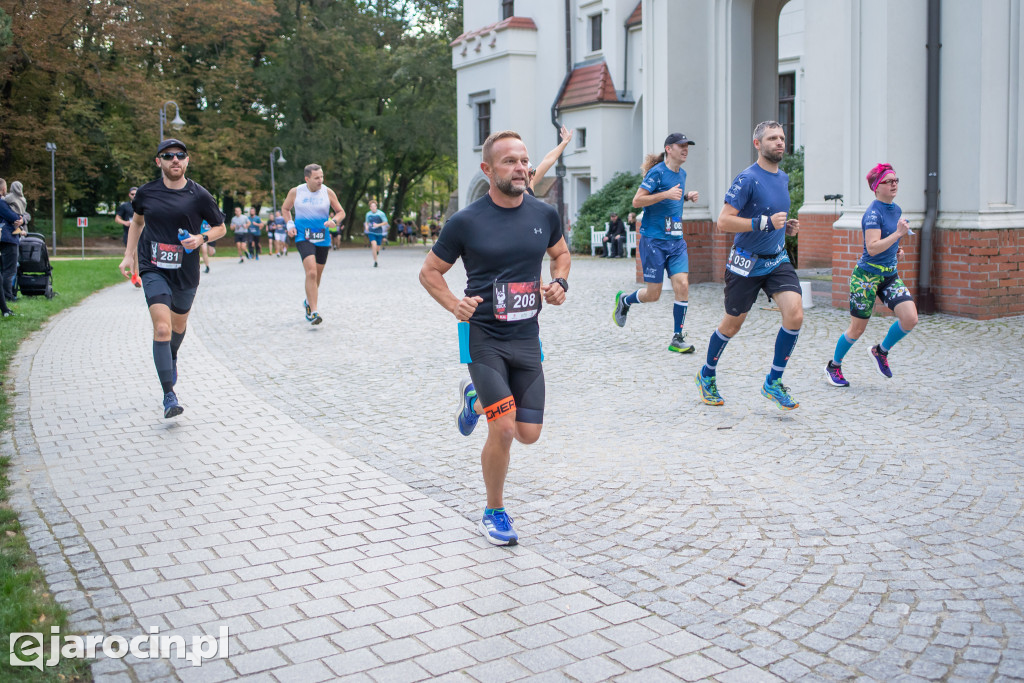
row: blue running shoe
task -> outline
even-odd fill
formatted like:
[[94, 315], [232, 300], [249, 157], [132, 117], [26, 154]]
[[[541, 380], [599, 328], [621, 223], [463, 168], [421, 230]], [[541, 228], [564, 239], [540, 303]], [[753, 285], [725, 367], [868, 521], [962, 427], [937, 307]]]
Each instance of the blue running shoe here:
[[869, 352], [873, 360], [874, 360], [877, 371], [884, 377], [891, 378], [892, 374], [887, 357], [887, 353], [882, 351], [879, 345], [875, 345], [870, 348]]
[[502, 509], [489, 514], [485, 513], [478, 526], [484, 536], [491, 544], [509, 546], [516, 545], [518, 541], [518, 535], [514, 529], [512, 518]]
[[313, 313], [311, 308], [306, 300], [304, 300], [305, 318], [306, 316], [307, 321], [312, 321], [312, 313]]
[[767, 378], [761, 390], [762, 395], [770, 400], [783, 410], [791, 410], [799, 407], [799, 404], [795, 402], [789, 394], [789, 389], [782, 384], [781, 379], [776, 379], [769, 385]]
[[464, 378], [460, 384], [459, 397], [459, 405], [456, 417], [458, 429], [462, 435], [469, 436], [474, 430], [480, 417], [473, 408], [477, 396], [474, 385], [469, 378]]
[[718, 392], [716, 380], [716, 376], [706, 377], [703, 376], [701, 370], [698, 370], [695, 377], [695, 382], [700, 391], [700, 397], [703, 403], [714, 406], [720, 406], [724, 404], [724, 401]]
[[173, 391], [165, 393], [163, 401], [164, 413], [165, 419], [177, 416], [183, 413], [184, 409], [180, 406], [176, 397], [175, 393]]

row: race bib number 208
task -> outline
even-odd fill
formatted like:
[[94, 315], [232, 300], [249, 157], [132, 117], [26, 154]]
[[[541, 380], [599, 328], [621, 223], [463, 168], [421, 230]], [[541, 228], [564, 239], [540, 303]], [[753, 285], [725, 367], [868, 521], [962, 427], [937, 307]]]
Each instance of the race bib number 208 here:
[[540, 281], [531, 282], [495, 282], [493, 289], [493, 301], [494, 315], [497, 320], [508, 321], [526, 320], [535, 317], [541, 308], [541, 302]]

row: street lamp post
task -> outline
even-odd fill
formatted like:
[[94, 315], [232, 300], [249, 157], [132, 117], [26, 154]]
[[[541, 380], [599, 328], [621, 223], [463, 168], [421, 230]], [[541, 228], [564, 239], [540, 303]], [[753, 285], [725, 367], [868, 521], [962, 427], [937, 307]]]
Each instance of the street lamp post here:
[[179, 105], [174, 101], [166, 101], [161, 107], [159, 111], [160, 133], [160, 141], [164, 141], [164, 127], [167, 120], [167, 105], [172, 103], [175, 107], [175, 117], [168, 123], [175, 131], [179, 131], [186, 125], [184, 120], [180, 116], [180, 112]]
[[277, 151], [278, 155], [277, 163], [283, 165], [286, 161], [283, 156], [283, 152], [280, 147], [274, 147], [270, 152], [270, 165], [272, 188], [272, 200], [273, 214], [276, 215], [276, 189], [274, 169], [274, 152]]
[[55, 154], [57, 147], [55, 143], [47, 142], [45, 146], [46, 151], [50, 152], [51, 156], [51, 205], [52, 227], [52, 241], [54, 256], [57, 252], [57, 242], [55, 200]]

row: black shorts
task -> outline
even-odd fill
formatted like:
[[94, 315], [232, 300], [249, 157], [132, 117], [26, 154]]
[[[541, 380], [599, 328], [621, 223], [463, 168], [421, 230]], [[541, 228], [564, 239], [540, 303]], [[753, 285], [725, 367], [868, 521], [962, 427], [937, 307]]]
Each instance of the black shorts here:
[[160, 272], [148, 271], [140, 273], [141, 280], [148, 307], [158, 303], [168, 306], [174, 314], [185, 314], [190, 311], [196, 294], [197, 288], [183, 289], [179, 288]]
[[299, 253], [302, 260], [310, 256], [314, 256], [316, 264], [321, 265], [326, 264], [330, 250], [330, 246], [317, 246], [305, 240], [295, 242], [295, 246]]
[[504, 341], [495, 339], [470, 324], [469, 347], [471, 361], [468, 367], [480, 403], [489, 422], [515, 410], [518, 423], [542, 424], [546, 396], [540, 342], [538, 338]]
[[248, 242], [248, 235], [246, 234], [236, 232], [234, 235], [234, 242], [236, 243], [243, 244]]
[[733, 316], [739, 316], [748, 312], [756, 301], [759, 291], [763, 291], [770, 296], [781, 291], [791, 291], [802, 294], [798, 275], [790, 262], [786, 261], [780, 264], [767, 274], [753, 277], [742, 277], [726, 269], [725, 276], [725, 309], [727, 314]]

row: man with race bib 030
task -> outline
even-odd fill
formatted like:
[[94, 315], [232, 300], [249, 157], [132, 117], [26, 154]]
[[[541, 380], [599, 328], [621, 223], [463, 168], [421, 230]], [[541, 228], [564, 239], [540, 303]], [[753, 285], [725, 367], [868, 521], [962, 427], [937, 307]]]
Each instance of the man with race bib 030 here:
[[787, 218], [790, 207], [788, 175], [778, 167], [785, 153], [785, 132], [777, 121], [765, 121], [755, 126], [752, 140], [758, 153], [757, 161], [735, 177], [725, 196], [725, 202], [718, 218], [718, 229], [735, 235], [725, 271], [725, 316], [709, 341], [706, 363], [696, 374], [695, 380], [703, 403], [718, 406], [724, 403], [717, 387], [717, 364], [728, 341], [738, 333], [748, 313], [762, 290], [771, 297], [782, 313], [782, 324], [775, 339], [772, 363], [760, 392], [780, 409], [789, 410], [799, 407], [780, 380], [797, 341], [803, 320], [802, 293], [798, 277], [785, 249], [785, 236], [799, 231], [799, 221]]
[[[188, 318], [200, 279], [200, 246], [223, 236], [226, 231], [224, 216], [207, 190], [185, 176], [189, 160], [186, 144], [176, 139], [166, 139], [159, 144], [155, 161], [161, 172], [161, 177], [140, 187], [132, 202], [134, 213], [130, 225], [125, 255], [118, 269], [129, 279], [135, 271], [139, 273], [153, 325], [153, 357], [163, 394], [164, 418], [175, 417], [183, 412], [173, 388], [177, 380], [177, 354], [186, 332]], [[200, 235], [200, 226], [205, 219], [211, 227]]]
[[[460, 321], [460, 362], [467, 362], [470, 378], [461, 382], [456, 423], [461, 434], [469, 436], [481, 415], [486, 415], [488, 431], [481, 458], [487, 501], [478, 527], [487, 541], [495, 545], [515, 545], [519, 537], [504, 507], [503, 493], [513, 439], [528, 445], [537, 441], [541, 434], [545, 401], [545, 385], [538, 322], [542, 302], [558, 306], [565, 301], [571, 259], [555, 209], [525, 193], [528, 186], [529, 160], [526, 146], [514, 130], [490, 134], [483, 146], [481, 168], [491, 183], [487, 194], [450, 217], [421, 268], [420, 281], [433, 298]], [[449, 289], [444, 276], [461, 257], [468, 277], [464, 295], [460, 298]], [[550, 282], [541, 283], [543, 256], [550, 256]]]

